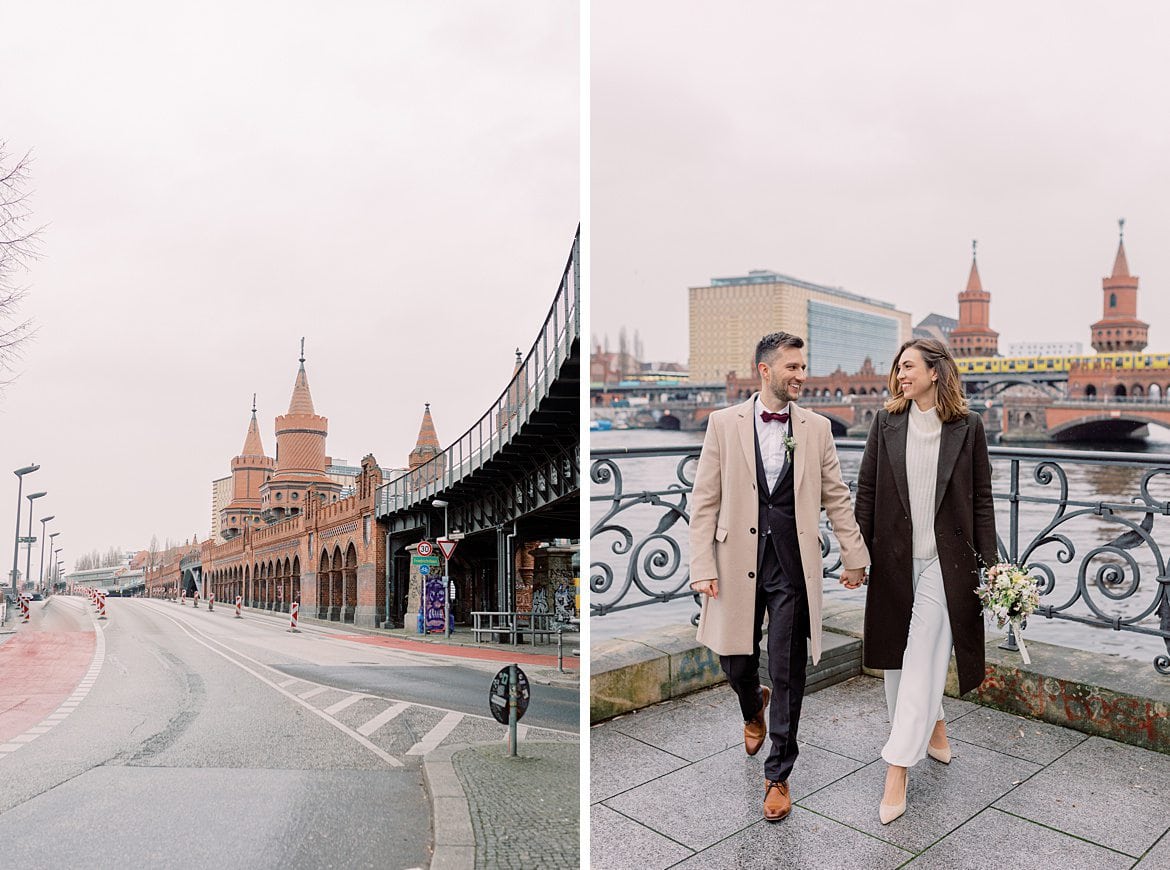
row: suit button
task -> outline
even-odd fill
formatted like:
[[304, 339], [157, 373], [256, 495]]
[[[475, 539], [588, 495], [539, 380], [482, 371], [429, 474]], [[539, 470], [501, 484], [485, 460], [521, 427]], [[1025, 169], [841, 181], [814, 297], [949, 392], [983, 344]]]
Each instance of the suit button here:
[[748, 575], [749, 579], [754, 579], [756, 573], [748, 571]]
[[757, 530], [755, 528], [751, 528], [749, 533], [755, 535]]

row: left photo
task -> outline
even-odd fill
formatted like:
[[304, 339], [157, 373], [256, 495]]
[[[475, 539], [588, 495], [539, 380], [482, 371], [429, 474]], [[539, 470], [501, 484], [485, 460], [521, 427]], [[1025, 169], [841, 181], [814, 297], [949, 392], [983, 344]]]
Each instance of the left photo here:
[[361, 4], [327, 10], [315, 4], [213, 3], [183, 9], [119, 0], [97, 11], [53, 2], [9, 11], [0, 78], [0, 455], [12, 475], [0, 500], [0, 526], [12, 534], [0, 588], [0, 821], [12, 832], [0, 864], [20, 867], [580, 867], [580, 349], [583, 239], [580, 228], [580, 12], [575, 4]]

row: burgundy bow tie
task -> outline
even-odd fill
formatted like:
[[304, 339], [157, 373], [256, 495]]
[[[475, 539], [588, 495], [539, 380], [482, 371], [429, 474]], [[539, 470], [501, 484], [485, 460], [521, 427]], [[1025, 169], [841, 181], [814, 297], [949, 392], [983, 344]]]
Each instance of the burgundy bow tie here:
[[787, 423], [789, 419], [789, 412], [775, 413], [767, 411], [763, 411], [760, 416], [764, 422], [768, 422], [777, 421], [783, 423]]

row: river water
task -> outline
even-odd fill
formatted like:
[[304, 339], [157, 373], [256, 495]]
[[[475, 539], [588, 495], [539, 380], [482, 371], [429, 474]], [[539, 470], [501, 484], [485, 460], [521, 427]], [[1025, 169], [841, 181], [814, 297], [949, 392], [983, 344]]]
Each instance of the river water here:
[[[1042, 598], [1041, 604], [1058, 606], [1073, 597], [1082, 568], [1087, 572], [1090, 597], [1107, 616], [1134, 617], [1151, 606], [1158, 583], [1160, 557], [1170, 557], [1170, 546], [1163, 555], [1142, 544], [1127, 550], [1137, 568], [1137, 589], [1131, 597], [1119, 598], [1132, 587], [1135, 572], [1130, 566], [1121, 583], [1093, 582], [1098, 570], [1107, 562], [1118, 562], [1117, 556], [1098, 556], [1085, 562], [1087, 552], [1117, 539], [1127, 528], [1116, 521], [1090, 513], [1060, 524], [1056, 531], [1068, 537], [1075, 550], [1069, 563], [1059, 561], [1064, 545], [1057, 540], [1039, 547], [1028, 561], [1048, 564], [1057, 576], [1053, 590]], [[1093, 652], [1109, 653], [1150, 662], [1167, 651], [1161, 638], [1069, 621], [1033, 616], [1023, 637]], [[1092, 465], [1061, 462], [1067, 475], [1070, 500], [1129, 504], [1137, 496], [1146, 469], [1108, 464]], [[668, 603], [659, 602], [591, 618], [590, 631], [594, 640], [632, 635], [672, 624], [687, 624], [697, 609], [690, 597]], [[665, 536], [648, 543], [645, 550], [664, 549], [666, 567], [655, 569], [645, 552], [637, 564], [665, 574], [660, 581], [646, 580], [652, 593], [674, 590], [684, 578], [689, 557], [688, 526], [679, 520], [668, 529]], [[628, 495], [646, 490], [661, 491], [677, 483], [680, 457], [627, 457], [619, 460], [622, 492]], [[648, 430], [591, 432], [592, 450], [625, 447], [661, 448], [683, 446], [701, 447], [703, 433]], [[614, 570], [615, 580], [610, 593], [592, 594], [594, 603], [612, 600], [624, 583], [630, 557], [612, 551], [620, 536], [604, 532], [591, 539], [591, 562], [607, 562]], [[621, 511], [611, 521], [633, 533], [635, 546], [653, 532], [670, 511], [658, 505], [644, 504]], [[1020, 554], [1054, 518], [1055, 505], [1020, 503]], [[1170, 433], [1155, 432], [1147, 442], [1127, 442], [1123, 445], [1060, 445], [1061, 449], [1073, 448], [1170, 454]], [[1034, 478], [1037, 461], [1029, 460], [1020, 463], [1020, 495], [1059, 498], [1059, 483], [1045, 485]], [[591, 483], [591, 522], [596, 525], [611, 505], [612, 484]], [[835, 579], [825, 578], [825, 600], [864, 604], [865, 590], [846, 591]], [[993, 488], [997, 494], [1009, 491], [1010, 462], [996, 459], [993, 463]], [[845, 450], [839, 452], [844, 480], [855, 481], [862, 452]], [[1006, 545], [1009, 537], [1009, 502], [997, 499], [997, 531]], [[1159, 545], [1170, 544], [1170, 518], [1155, 515], [1152, 536]], [[1170, 474], [1152, 480], [1151, 495], [1159, 501], [1170, 501]], [[1067, 612], [1089, 616], [1088, 604], [1078, 600]], [[647, 598], [635, 588], [624, 596], [622, 604]], [[1150, 614], [1139, 624], [1157, 629], [1158, 617]], [[1142, 511], [1123, 515], [1136, 522], [1143, 518]], [[660, 500], [678, 504], [680, 496], [665, 495]], [[694, 476], [693, 462], [684, 470], [688, 480]], [[990, 624], [989, 638], [999, 631]], [[677, 541], [677, 554], [667, 539]]]

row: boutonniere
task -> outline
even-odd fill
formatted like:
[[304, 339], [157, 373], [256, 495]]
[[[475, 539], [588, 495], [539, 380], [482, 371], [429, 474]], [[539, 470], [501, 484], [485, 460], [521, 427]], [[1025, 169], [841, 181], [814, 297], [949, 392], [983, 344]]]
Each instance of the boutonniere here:
[[793, 457], [797, 444], [796, 439], [791, 435], [786, 435], [784, 438], [784, 444], [788, 460], [791, 461]]

